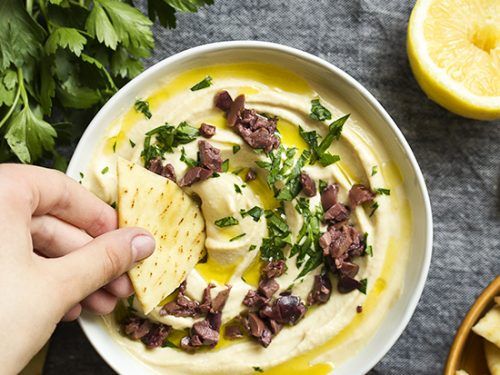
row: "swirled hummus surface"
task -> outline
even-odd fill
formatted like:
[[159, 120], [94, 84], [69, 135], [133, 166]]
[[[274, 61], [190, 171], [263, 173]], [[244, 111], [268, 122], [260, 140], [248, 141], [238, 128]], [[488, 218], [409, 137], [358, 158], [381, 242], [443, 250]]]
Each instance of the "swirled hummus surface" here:
[[[358, 351], [372, 336], [394, 300], [398, 298], [406, 265], [411, 234], [410, 210], [400, 175], [394, 162], [385, 151], [383, 142], [371, 131], [369, 121], [333, 93], [312, 86], [291, 72], [276, 66], [253, 63], [241, 63], [232, 65], [215, 65], [182, 73], [140, 98], [149, 105], [150, 119], [135, 107], [125, 111], [109, 127], [82, 179], [84, 185], [111, 205], [117, 199], [116, 162], [118, 156], [145, 166], [144, 148], [146, 133], [166, 123], [176, 126], [184, 122], [197, 129], [203, 123], [215, 126], [215, 133], [210, 139], [199, 135], [191, 142], [183, 144], [162, 155], [161, 162], [172, 166], [179, 181], [199, 158], [199, 140], [204, 140], [219, 151], [225, 167], [211, 177], [182, 187], [199, 201], [206, 225], [206, 256], [188, 275], [183, 293], [189, 300], [201, 302], [206, 288], [213, 283], [212, 296], [231, 287], [221, 314], [220, 336], [216, 344], [189, 351], [180, 348], [180, 342], [204, 316], [176, 316], [162, 312], [162, 307], [178, 298], [175, 292], [146, 317], [137, 312], [140, 318], [169, 326], [168, 344], [151, 349], [140, 340], [133, 340], [124, 333], [120, 322], [125, 310], [136, 311], [138, 306], [130, 300], [119, 310], [103, 319], [111, 335], [133, 355], [159, 373], [178, 374], [243, 374], [263, 371], [270, 374], [325, 374]], [[273, 278], [279, 288], [267, 302], [270, 306], [281, 296], [296, 296], [307, 311], [298, 320], [280, 324], [280, 329], [265, 348], [248, 325], [248, 313], [252, 311], [267, 324], [262, 312], [243, 303], [249, 292], [258, 290], [262, 268], [281, 256], [287, 271]], [[229, 114], [214, 105], [214, 97], [226, 90], [232, 99], [244, 94], [245, 106], [264, 118], [276, 121], [279, 144], [269, 152], [254, 149], [228, 122]], [[353, 228], [360, 238], [357, 255], [344, 261], [356, 264], [354, 291], [340, 284], [342, 261], [327, 250], [344, 228]], [[347, 211], [348, 220], [335, 212], [332, 220], [325, 220], [325, 213], [330, 207], [321, 202], [322, 192], [331, 184], [336, 188], [338, 208]], [[286, 236], [281, 236], [277, 254], [272, 255], [269, 245], [276, 237], [271, 222], [273, 213], [286, 222]], [[326, 150], [318, 150], [319, 146], [332, 130], [330, 124], [350, 113]], [[316, 281], [322, 274], [330, 284], [327, 298], [312, 298]], [[228, 339], [224, 330], [243, 316], [242, 338]], [[292, 170], [303, 155], [305, 160], [296, 170], [311, 178], [316, 191], [305, 194], [304, 181]], [[373, 195], [353, 205], [353, 186], [361, 186]], [[207, 88], [190, 89], [210, 76]], [[303, 134], [316, 132], [318, 146]], [[219, 220], [233, 217], [238, 222], [227, 226]], [[301, 248], [309, 235], [312, 242], [307, 251]], [[291, 184], [292, 195], [279, 193]], [[247, 179], [250, 168], [257, 174], [255, 179]], [[271, 167], [273, 157], [278, 159], [279, 169]], [[247, 214], [253, 207], [259, 207], [258, 215]], [[315, 219], [318, 224], [313, 231], [310, 224]]]

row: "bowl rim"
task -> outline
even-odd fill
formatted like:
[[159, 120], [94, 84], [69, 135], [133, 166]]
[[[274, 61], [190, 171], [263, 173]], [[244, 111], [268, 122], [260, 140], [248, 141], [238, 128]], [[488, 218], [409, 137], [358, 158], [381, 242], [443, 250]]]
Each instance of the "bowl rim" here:
[[[418, 277], [412, 294], [409, 298], [409, 303], [402, 318], [390, 333], [384, 345], [380, 349], [377, 355], [371, 359], [360, 364], [361, 373], [366, 373], [376, 365], [387, 353], [404, 331], [414, 313], [422, 294], [429, 270], [432, 255], [433, 223], [430, 200], [423, 175], [411, 148], [398, 127], [385, 109], [378, 101], [365, 87], [346, 72], [329, 62], [312, 54], [296, 48], [272, 42], [243, 40], [216, 42], [193, 47], [174, 54], [162, 60], [148, 68], [125, 85], [104, 104], [89, 124], [82, 136], [73, 154], [66, 173], [71, 176], [78, 176], [76, 166], [77, 162], [75, 156], [79, 154], [86, 143], [91, 140], [91, 130], [101, 122], [101, 118], [114, 106], [128, 96], [130, 91], [142, 81], [168, 65], [195, 55], [196, 56], [211, 52], [235, 48], [240, 49], [258, 49], [272, 51], [287, 54], [308, 61], [329, 71], [345, 82], [351, 89], [358, 92], [375, 110], [389, 127], [401, 146], [411, 165], [424, 203], [425, 233], [426, 237], [422, 262], [422, 269]], [[87, 338], [98, 353], [115, 371], [120, 372], [118, 365], [102, 355], [101, 351], [91, 339], [90, 329], [82, 318], [78, 318], [79, 323]]]

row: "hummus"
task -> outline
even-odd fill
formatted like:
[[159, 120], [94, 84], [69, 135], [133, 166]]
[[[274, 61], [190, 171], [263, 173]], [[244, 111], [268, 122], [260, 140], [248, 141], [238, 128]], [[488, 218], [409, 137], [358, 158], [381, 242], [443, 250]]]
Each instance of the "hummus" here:
[[[133, 341], [122, 334], [114, 314], [104, 317], [105, 327], [115, 339], [131, 353], [158, 373], [179, 374], [243, 374], [263, 370], [267, 373], [293, 373], [324, 374], [356, 352], [367, 342], [402, 289], [402, 276], [406, 266], [410, 236], [410, 210], [399, 172], [361, 112], [357, 113], [343, 100], [330, 92], [314, 89], [306, 82], [292, 73], [274, 66], [252, 63], [217, 65], [189, 71], [169, 80], [143, 98], [148, 101], [152, 115], [150, 120], [133, 108], [120, 115], [107, 131], [106, 137], [98, 147], [82, 181], [85, 186], [110, 204], [116, 201], [117, 187], [115, 168], [117, 155], [144, 166], [141, 156], [146, 132], [166, 122], [175, 126], [184, 121], [197, 128], [204, 122], [216, 126], [216, 134], [206, 141], [221, 151], [222, 160], [229, 159], [228, 171], [187, 187], [186, 191], [199, 197], [206, 224], [206, 262], [198, 264], [186, 278], [186, 296], [201, 301], [203, 291], [210, 282], [214, 283], [213, 295], [231, 285], [229, 297], [222, 311], [221, 337], [215, 348], [189, 353], [174, 347], [147, 348], [141, 341]], [[296, 158], [309, 147], [299, 134], [299, 126], [306, 131], [314, 130], [324, 138], [332, 121], [350, 112], [339, 139], [333, 142], [329, 150], [341, 160], [327, 166], [306, 163], [303, 169], [315, 182], [336, 183], [339, 187], [338, 200], [349, 206], [348, 193], [354, 184], [362, 184], [374, 190], [381, 188], [390, 190], [390, 195], [378, 193], [374, 200], [378, 206], [375, 213], [373, 205], [359, 205], [351, 212], [351, 219], [360, 233], [365, 233], [373, 254], [355, 258], [359, 268], [356, 279], [367, 279], [366, 294], [357, 290], [343, 294], [337, 291], [337, 278], [332, 276], [332, 294], [326, 303], [310, 306], [304, 317], [296, 325], [285, 326], [266, 349], [248, 338], [236, 340], [225, 339], [223, 333], [226, 325], [246, 309], [242, 302], [249, 290], [256, 290], [261, 262], [259, 249], [268, 234], [265, 217], [257, 221], [250, 216], [241, 217], [240, 211], [257, 206], [270, 211], [280, 205], [266, 182], [266, 170], [256, 167], [256, 161], [267, 161], [267, 154], [254, 150], [226, 124], [225, 113], [214, 106], [214, 96], [222, 90], [227, 90], [233, 98], [244, 93], [247, 107], [278, 118], [277, 127], [282, 146], [297, 148]], [[298, 278], [300, 270], [295, 256], [286, 258], [287, 272], [277, 278], [279, 293], [287, 290], [305, 302], [322, 267], [318, 267]], [[147, 318], [171, 326], [174, 330], [170, 341], [174, 343], [199, 319], [160, 314], [160, 305]], [[182, 148], [188, 157], [196, 160], [199, 142], [195, 141], [176, 148], [163, 156], [174, 168], [179, 180], [189, 167], [181, 160]], [[305, 221], [295, 208], [297, 198], [283, 204], [292, 244], [296, 240]], [[332, 120], [324, 122], [310, 118], [311, 101], [319, 97], [322, 105], [331, 111]], [[222, 228], [214, 224], [217, 220], [229, 216], [239, 217], [238, 224]], [[207, 76], [212, 77], [212, 85], [192, 92], [189, 88]], [[257, 180], [245, 182], [245, 174], [249, 167], [257, 169]], [[319, 188], [318, 193], [309, 200], [310, 207], [321, 206]]]

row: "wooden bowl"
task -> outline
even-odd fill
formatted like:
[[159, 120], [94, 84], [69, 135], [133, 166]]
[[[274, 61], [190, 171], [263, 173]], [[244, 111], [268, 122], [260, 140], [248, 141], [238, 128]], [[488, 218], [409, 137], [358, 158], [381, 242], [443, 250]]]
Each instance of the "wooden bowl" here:
[[475, 324], [493, 305], [493, 301], [494, 297], [500, 295], [500, 276], [497, 276], [484, 290], [472, 306], [462, 322], [458, 330], [448, 356], [446, 367], [444, 371], [444, 375], [455, 375], [456, 370], [465, 370], [470, 375], [484, 375], [489, 374], [484, 353], [483, 338], [475, 334], [471, 329]]

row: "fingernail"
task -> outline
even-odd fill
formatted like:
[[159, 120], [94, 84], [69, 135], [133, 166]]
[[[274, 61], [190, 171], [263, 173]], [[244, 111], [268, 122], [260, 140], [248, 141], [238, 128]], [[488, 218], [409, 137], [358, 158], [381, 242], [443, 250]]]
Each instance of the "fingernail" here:
[[132, 239], [131, 247], [132, 249], [134, 260], [137, 261], [142, 259], [152, 254], [155, 248], [155, 240], [151, 236], [145, 235], [138, 235]]

